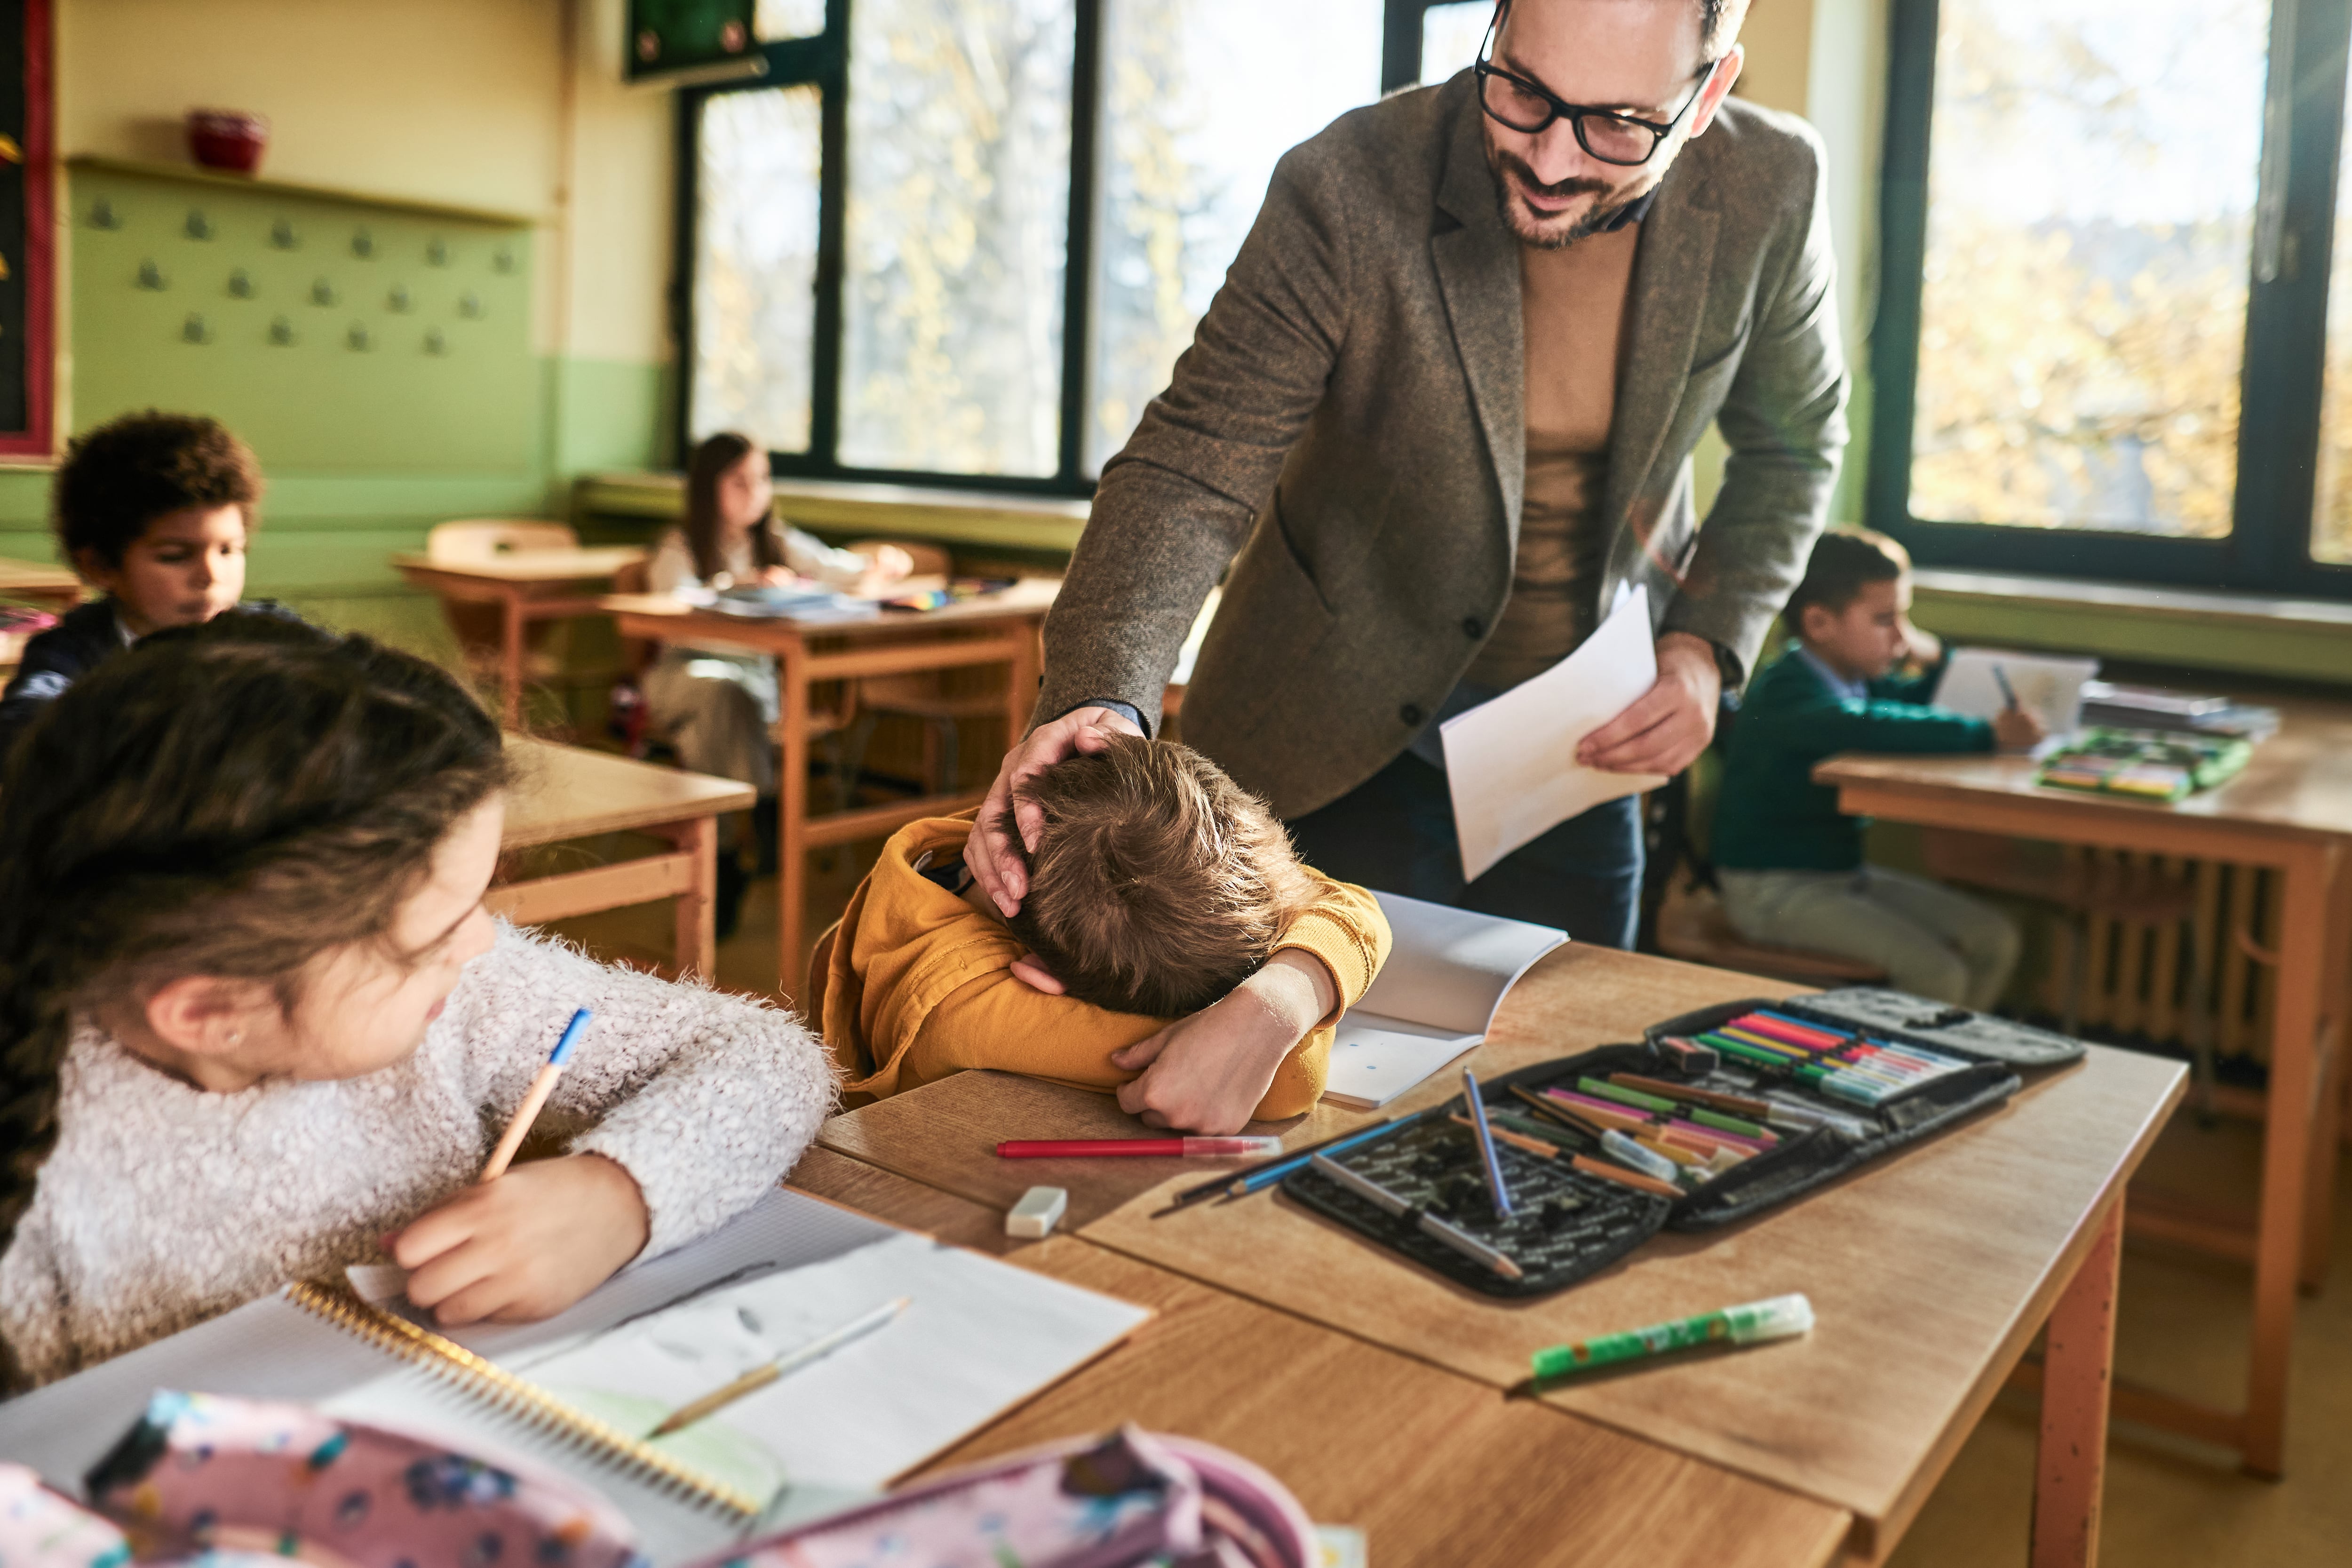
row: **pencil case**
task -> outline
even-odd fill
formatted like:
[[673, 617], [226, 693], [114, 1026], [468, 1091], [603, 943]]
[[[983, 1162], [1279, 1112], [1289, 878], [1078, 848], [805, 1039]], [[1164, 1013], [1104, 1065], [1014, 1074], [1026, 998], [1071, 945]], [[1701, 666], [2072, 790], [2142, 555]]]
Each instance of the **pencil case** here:
[[[1551, 1294], [1613, 1264], [1662, 1230], [1699, 1231], [1732, 1223], [1796, 1197], [2006, 1100], [2022, 1086], [2009, 1064], [1948, 1052], [1951, 1060], [1915, 1081], [1892, 1080], [1867, 1104], [1837, 1091], [1795, 1071], [1721, 1053], [1714, 1068], [1688, 1074], [1664, 1038], [1706, 1034], [1763, 1008], [1794, 1018], [1780, 1001], [1756, 999], [1705, 1008], [1651, 1026], [1641, 1042], [1606, 1046], [1496, 1078], [1479, 1086], [1515, 1212], [1498, 1215], [1459, 1096], [1401, 1122], [1387, 1135], [1346, 1150], [1334, 1162], [1412, 1208], [1401, 1215], [1364, 1196], [1358, 1184], [1310, 1166], [1284, 1180], [1281, 1189], [1296, 1202], [1480, 1294], [1516, 1299]], [[1424, 1213], [1511, 1261], [1517, 1279], [1427, 1230]], [[1670, 1178], [1632, 1168], [1589, 1130], [1635, 1138]], [[1877, 1031], [1821, 1022], [1864, 1043], [1906, 1044]]]
[[[2082, 1058], [2086, 1047], [2080, 1040], [2004, 1018], [1885, 988], [1856, 985], [1772, 1002], [1752, 1001], [1742, 1005], [1763, 1006], [1851, 1030], [1863, 1030], [1875, 1037], [2021, 1068], [2055, 1067]], [[1648, 1031], [1650, 1037], [1679, 1031], [1661, 1024]]]

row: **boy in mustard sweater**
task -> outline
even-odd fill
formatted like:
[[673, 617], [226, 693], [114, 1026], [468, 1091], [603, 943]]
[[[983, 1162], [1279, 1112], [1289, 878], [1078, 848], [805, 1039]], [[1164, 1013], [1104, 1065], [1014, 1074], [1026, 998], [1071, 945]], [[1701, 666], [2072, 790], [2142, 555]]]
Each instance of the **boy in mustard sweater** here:
[[[1811, 782], [1813, 765], [1836, 752], [1945, 753], [2031, 748], [2042, 735], [2032, 715], [2014, 706], [1990, 722], [1928, 703], [1944, 659], [1938, 640], [1911, 626], [1909, 561], [1899, 543], [1872, 531], [1833, 530], [1822, 535], [1782, 616], [1796, 639], [1748, 688], [1733, 729], [1713, 832], [1713, 851], [1726, 914], [1751, 940], [1839, 954], [1880, 965], [1898, 990], [1982, 1010], [1998, 1000], [2020, 955], [2019, 930], [2001, 910], [1934, 881], [1871, 865], [1864, 859], [1864, 820], [1840, 815], [1835, 789]], [[1914, 676], [1894, 673], [1906, 659], [1926, 667]]]
[[1105, 734], [1098, 744], [1039, 774], [1018, 793], [1041, 809], [1045, 825], [1028, 854], [1031, 895], [1010, 924], [973, 884], [961, 858], [971, 815], [915, 822], [896, 835], [813, 954], [807, 1005], [844, 1075], [846, 1094], [878, 1099], [971, 1068], [992, 1068], [1108, 1092], [1149, 1124], [1216, 1135], [1307, 1111], [1323, 1089], [1334, 1024], [1370, 984], [1388, 953], [1391, 935], [1371, 895], [1303, 867], [1274, 815], [1200, 754], [1171, 742]]

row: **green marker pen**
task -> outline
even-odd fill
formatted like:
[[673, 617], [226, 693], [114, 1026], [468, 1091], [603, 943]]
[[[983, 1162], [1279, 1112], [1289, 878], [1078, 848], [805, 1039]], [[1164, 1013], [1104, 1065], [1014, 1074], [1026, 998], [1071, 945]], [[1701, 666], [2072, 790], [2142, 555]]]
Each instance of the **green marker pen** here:
[[1800, 1292], [1538, 1351], [1532, 1356], [1533, 1377], [1541, 1382], [1592, 1368], [1716, 1342], [1743, 1344], [1804, 1334], [1813, 1326], [1814, 1315], [1808, 1297]]

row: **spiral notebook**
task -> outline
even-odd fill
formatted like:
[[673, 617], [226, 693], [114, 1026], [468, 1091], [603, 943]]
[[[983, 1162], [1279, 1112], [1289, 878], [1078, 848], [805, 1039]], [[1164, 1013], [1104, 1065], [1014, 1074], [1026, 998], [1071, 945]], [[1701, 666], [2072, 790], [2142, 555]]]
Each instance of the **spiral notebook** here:
[[[712, 1237], [621, 1275], [572, 1310], [542, 1323], [438, 1332], [332, 1284], [302, 1283], [0, 1406], [0, 1455], [36, 1467], [53, 1486], [79, 1497], [82, 1476], [132, 1424], [155, 1389], [173, 1388], [306, 1402], [337, 1416], [425, 1433], [459, 1450], [553, 1468], [601, 1491], [634, 1521], [655, 1563], [677, 1563], [865, 1497], [1108, 1348], [1150, 1317], [1148, 1310], [881, 1224], [791, 1191], [778, 1191]], [[643, 1437], [667, 1411], [732, 1379], [749, 1345], [784, 1351], [900, 1294], [914, 1303], [891, 1325], [672, 1436], [651, 1443]]]

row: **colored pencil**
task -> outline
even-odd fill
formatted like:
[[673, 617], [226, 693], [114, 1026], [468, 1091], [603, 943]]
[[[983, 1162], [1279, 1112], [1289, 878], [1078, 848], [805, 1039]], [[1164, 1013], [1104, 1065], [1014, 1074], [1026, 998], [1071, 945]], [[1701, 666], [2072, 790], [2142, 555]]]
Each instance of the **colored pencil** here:
[[479, 1175], [477, 1184], [486, 1184], [503, 1175], [563, 1073], [578, 1040], [593, 1016], [589, 1008], [577, 1009], [562, 1032], [549, 1058], [530, 1086]]

